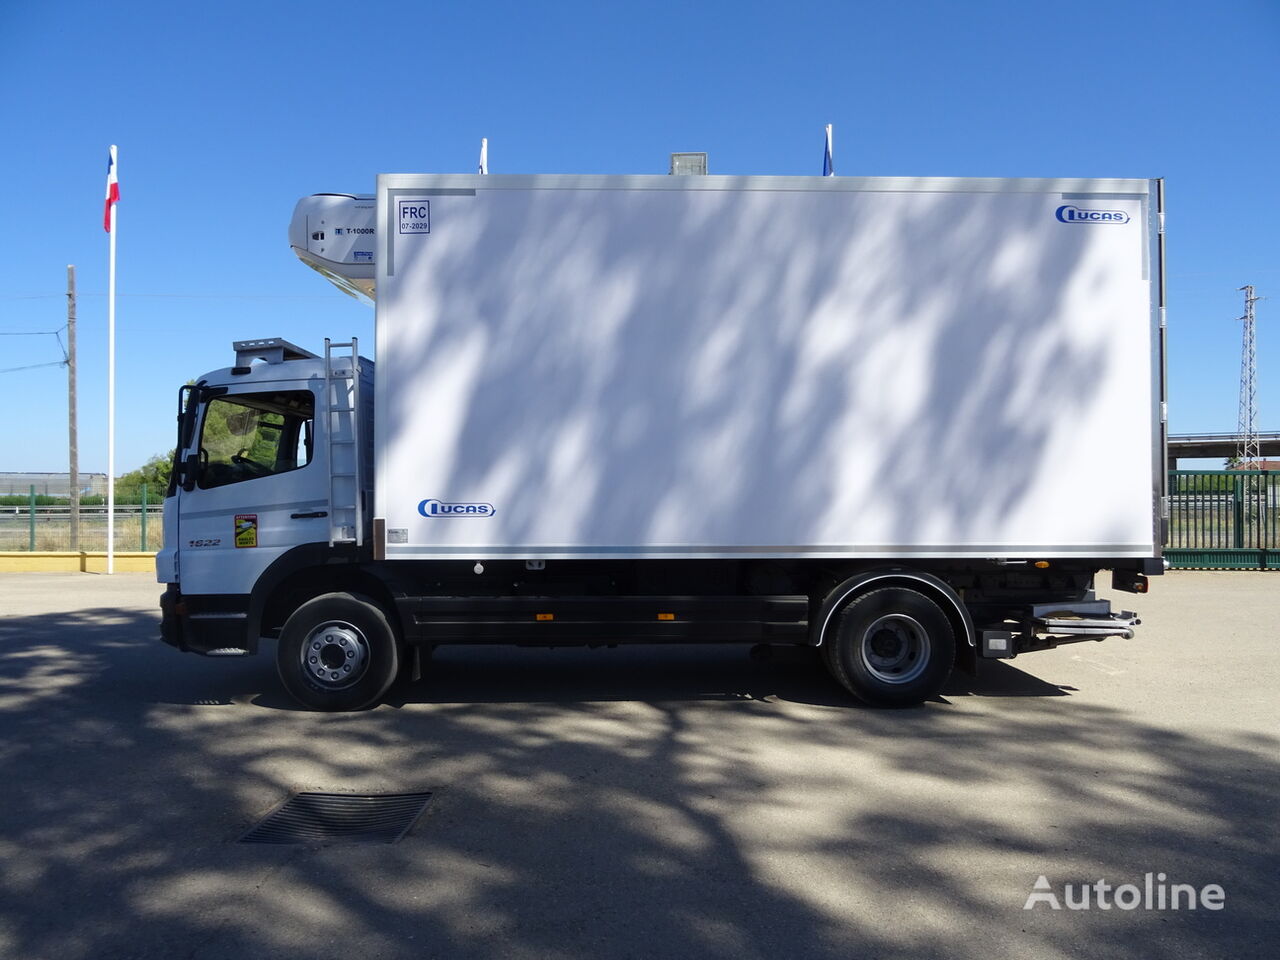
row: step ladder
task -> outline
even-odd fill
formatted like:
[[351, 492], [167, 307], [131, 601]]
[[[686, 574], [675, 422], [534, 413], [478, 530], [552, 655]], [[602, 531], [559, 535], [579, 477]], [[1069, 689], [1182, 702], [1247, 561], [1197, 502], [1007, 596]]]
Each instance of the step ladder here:
[[359, 421], [360, 401], [360, 374], [358, 342], [357, 338], [345, 343], [333, 343], [326, 337], [324, 361], [324, 417], [329, 476], [329, 498], [328, 511], [330, 527], [329, 545], [348, 543], [363, 546], [364, 512], [362, 501], [364, 461]]

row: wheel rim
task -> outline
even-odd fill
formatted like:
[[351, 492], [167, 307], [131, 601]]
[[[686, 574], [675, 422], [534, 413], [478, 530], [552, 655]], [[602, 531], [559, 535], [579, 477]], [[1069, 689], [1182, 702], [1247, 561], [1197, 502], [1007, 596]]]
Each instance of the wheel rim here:
[[309, 679], [330, 690], [341, 690], [358, 682], [368, 669], [370, 658], [369, 644], [363, 633], [348, 621], [327, 621], [311, 631], [302, 646], [300, 657], [303, 670]]
[[928, 666], [931, 646], [928, 633], [914, 618], [901, 614], [888, 614], [872, 622], [863, 633], [859, 647], [859, 653], [863, 666], [875, 679], [888, 684], [905, 684], [916, 680]]

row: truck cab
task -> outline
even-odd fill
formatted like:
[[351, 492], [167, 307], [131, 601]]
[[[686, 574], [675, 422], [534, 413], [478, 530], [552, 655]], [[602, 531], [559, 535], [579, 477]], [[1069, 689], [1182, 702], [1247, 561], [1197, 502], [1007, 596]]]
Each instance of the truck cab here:
[[171, 481], [164, 507], [165, 547], [157, 556], [158, 578], [168, 585], [163, 606], [165, 639], [182, 649], [227, 657], [253, 652], [257, 642], [257, 619], [251, 616], [251, 595], [269, 569], [320, 549], [362, 548], [367, 538], [367, 515], [373, 363], [358, 357], [358, 344], [327, 344], [323, 357], [281, 339], [235, 342], [235, 365], [211, 372], [180, 389], [179, 432]]

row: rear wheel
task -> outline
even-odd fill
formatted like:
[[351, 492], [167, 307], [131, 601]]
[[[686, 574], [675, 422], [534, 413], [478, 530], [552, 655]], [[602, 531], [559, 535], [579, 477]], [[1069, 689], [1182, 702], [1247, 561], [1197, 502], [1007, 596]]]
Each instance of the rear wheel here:
[[332, 593], [319, 596], [301, 605], [285, 623], [277, 648], [277, 669], [284, 687], [301, 704], [315, 710], [334, 711], [357, 710], [378, 702], [396, 677], [401, 659], [398, 639], [390, 620], [382, 608], [366, 597], [345, 593]]
[[867, 703], [885, 706], [914, 705], [939, 694], [949, 674], [955, 657], [954, 629], [938, 604], [925, 594], [903, 587], [883, 587], [855, 597], [839, 612], [823, 640], [823, 658], [830, 672], [846, 689]]

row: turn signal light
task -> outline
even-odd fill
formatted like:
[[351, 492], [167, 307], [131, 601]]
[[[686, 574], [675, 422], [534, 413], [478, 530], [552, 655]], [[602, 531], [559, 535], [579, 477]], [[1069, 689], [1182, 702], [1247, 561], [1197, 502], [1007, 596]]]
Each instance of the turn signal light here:
[[1148, 592], [1149, 583], [1145, 575], [1133, 571], [1123, 570], [1114, 570], [1112, 574], [1112, 588], [1136, 594], [1144, 594]]

